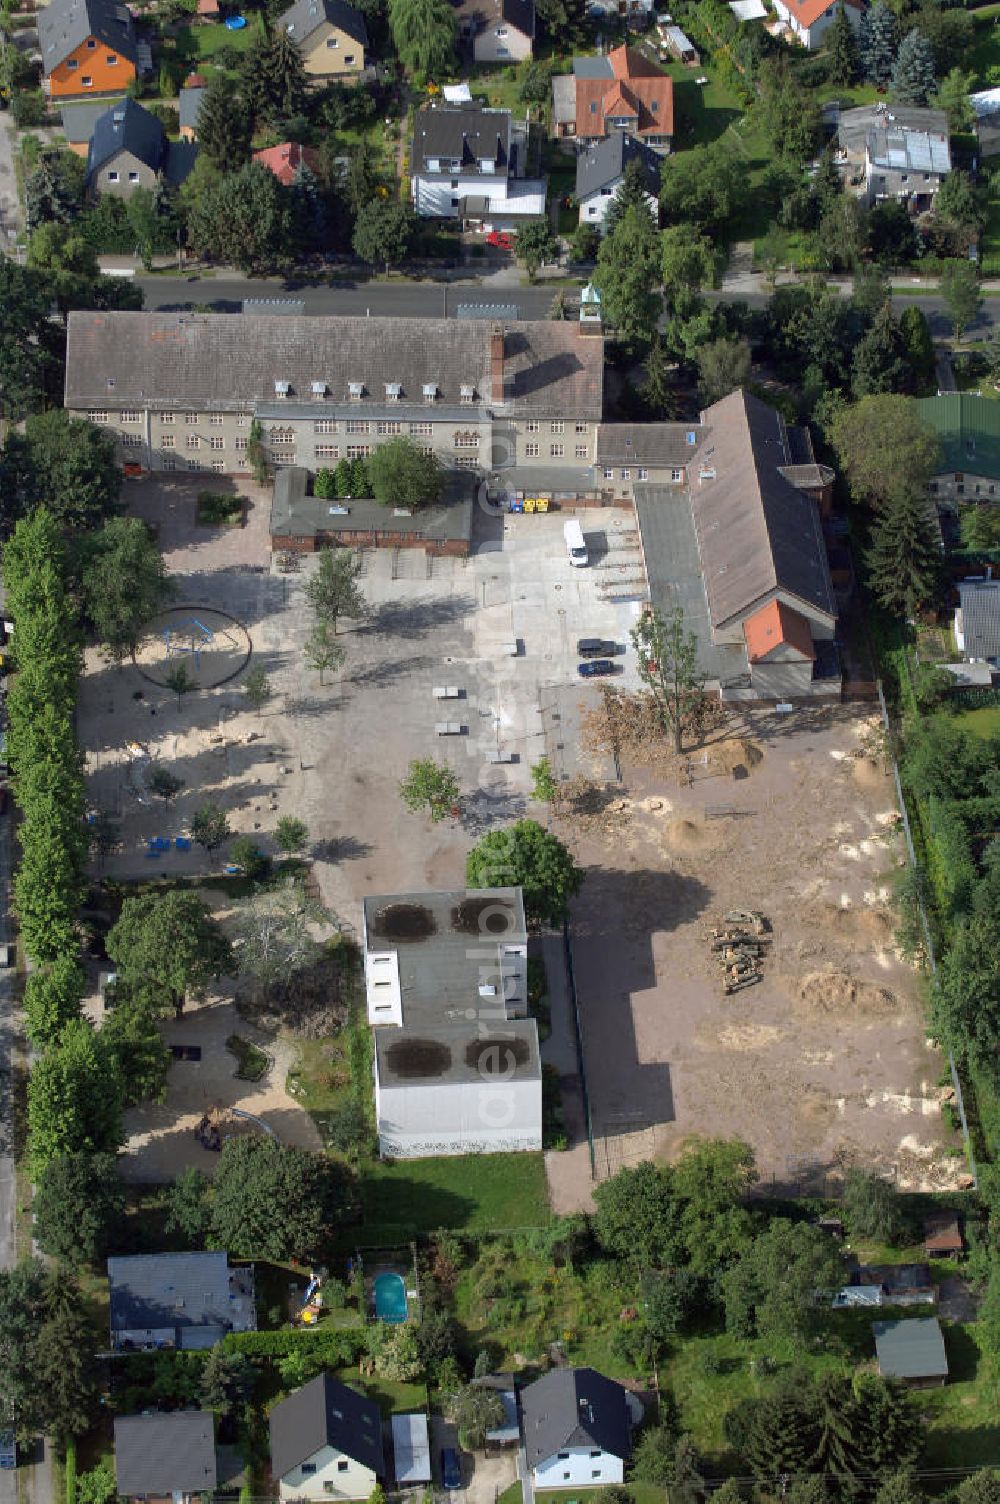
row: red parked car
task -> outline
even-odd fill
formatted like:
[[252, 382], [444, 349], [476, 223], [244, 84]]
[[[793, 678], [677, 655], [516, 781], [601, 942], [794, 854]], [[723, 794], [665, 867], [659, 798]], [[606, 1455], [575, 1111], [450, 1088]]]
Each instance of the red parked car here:
[[513, 249], [514, 242], [512, 236], [505, 232], [498, 232], [494, 231], [489, 233], [486, 237], [486, 243], [497, 248], [507, 250]]

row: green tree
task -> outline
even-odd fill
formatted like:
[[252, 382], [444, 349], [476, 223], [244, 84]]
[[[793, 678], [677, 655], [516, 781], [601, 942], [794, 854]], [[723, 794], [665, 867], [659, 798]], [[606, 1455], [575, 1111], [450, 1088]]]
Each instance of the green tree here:
[[899, 325], [892, 312], [891, 305], [887, 300], [877, 314], [871, 326], [857, 345], [852, 365], [852, 387], [856, 398], [880, 393], [903, 393], [912, 386], [912, 370], [905, 342]]
[[390, 268], [405, 261], [413, 241], [415, 230], [415, 219], [411, 208], [398, 200], [376, 197], [361, 207], [355, 221], [352, 244], [356, 255], [362, 260], [372, 265], [384, 264], [387, 275]]
[[162, 1102], [166, 1097], [167, 1076], [171, 1061], [171, 1054], [160, 1033], [155, 1010], [144, 996], [136, 1001], [127, 999], [120, 1002], [105, 1020], [101, 1032], [102, 1043], [114, 1054], [122, 1083], [125, 1106], [134, 1106], [146, 1101]]
[[200, 151], [219, 174], [235, 172], [249, 161], [252, 130], [250, 115], [231, 75], [218, 68], [211, 72], [198, 112], [198, 138]]
[[444, 476], [437, 455], [425, 453], [411, 438], [398, 437], [376, 447], [368, 460], [368, 474], [374, 499], [383, 506], [416, 509], [433, 504], [440, 500], [444, 486]]
[[187, 1167], [181, 1171], [167, 1190], [165, 1228], [166, 1234], [179, 1236], [187, 1246], [197, 1249], [204, 1245], [210, 1222], [210, 1211], [208, 1201], [209, 1182], [202, 1172], [194, 1167]]
[[746, 385], [750, 378], [751, 356], [749, 341], [744, 338], [732, 338], [722, 337], [699, 346], [695, 357], [698, 373], [699, 396], [704, 407], [710, 406], [731, 392]]
[[246, 275], [260, 275], [277, 271], [290, 260], [290, 194], [263, 163], [251, 161], [237, 171], [230, 171], [208, 187], [190, 209], [188, 217], [189, 240], [196, 251], [204, 257], [235, 266]]
[[866, 559], [871, 587], [877, 599], [886, 610], [909, 620], [922, 608], [933, 604], [941, 591], [942, 561], [939, 531], [933, 503], [921, 492], [915, 490], [897, 497], [880, 509], [874, 520]]
[[23, 434], [8, 433], [0, 473], [4, 491], [3, 513], [8, 525], [42, 504], [67, 529], [88, 529], [103, 521], [115, 510], [123, 480], [112, 436], [85, 420], [71, 418], [62, 408], [28, 417]]
[[962, 918], [954, 928], [952, 941], [939, 964], [932, 992], [932, 1019], [935, 1033], [964, 1058], [986, 1069], [995, 1058], [1000, 1031], [1000, 951], [997, 946], [995, 917], [987, 914], [974, 914]]
[[257, 44], [245, 57], [243, 72], [244, 88], [255, 112], [272, 121], [288, 120], [306, 114], [307, 80], [299, 47], [285, 27], [277, 26], [270, 35]]
[[570, 238], [569, 258], [571, 262], [586, 263], [594, 261], [598, 253], [600, 242], [600, 235], [596, 226], [582, 221], [575, 228]]
[[114, 1156], [110, 1154], [75, 1153], [54, 1158], [45, 1166], [38, 1183], [32, 1205], [35, 1239], [44, 1251], [67, 1266], [95, 1265], [103, 1261], [120, 1237], [125, 1211], [125, 1194]]
[[552, 771], [548, 756], [544, 756], [536, 763], [530, 766], [530, 771], [532, 782], [532, 797], [540, 802], [551, 804], [557, 796], [558, 786]]
[[251, 881], [258, 879], [266, 872], [268, 865], [268, 858], [259, 848], [257, 842], [252, 836], [242, 835], [235, 839], [230, 849], [229, 860], [231, 864], [239, 868], [244, 876]]
[[600, 1245], [607, 1251], [646, 1267], [659, 1267], [680, 1255], [678, 1220], [680, 1210], [673, 1193], [672, 1174], [647, 1160], [633, 1167], [626, 1167], [594, 1188], [596, 1211], [593, 1221], [594, 1232]]
[[830, 426], [830, 438], [854, 500], [878, 508], [913, 491], [925, 490], [930, 479], [942, 469], [941, 443], [933, 428], [919, 417], [916, 405], [910, 398], [885, 394], [867, 397], [838, 411]]
[[908, 1468], [887, 1476], [881, 1483], [875, 1496], [874, 1504], [924, 1504], [924, 1498], [915, 1473]]
[[191, 833], [193, 838], [206, 852], [210, 857], [229, 838], [231, 831], [226, 813], [215, 802], [208, 802], [196, 811], [191, 822]]
[[263, 430], [259, 420], [255, 417], [251, 422], [248, 435], [247, 460], [257, 485], [262, 485], [268, 480], [270, 473], [270, 464], [263, 438]]
[[685, 629], [683, 609], [677, 607], [667, 619], [653, 608], [644, 614], [630, 633], [637, 654], [640, 679], [654, 699], [658, 716], [664, 732], [671, 735], [676, 754], [681, 752], [684, 727], [702, 698], [704, 681], [697, 664], [697, 638]]
[[829, 82], [839, 87], [847, 87], [857, 82], [861, 70], [860, 51], [855, 29], [848, 16], [844, 0], [840, 0], [832, 24], [827, 32], [826, 47], [829, 60]]
[[557, 52], [568, 50], [590, 39], [591, 25], [586, 0], [539, 0], [536, 13], [540, 28], [553, 44]]
[[109, 958], [115, 962], [120, 982], [127, 988], [148, 998], [156, 1009], [172, 1007], [177, 1018], [181, 1016], [188, 995], [200, 996], [214, 979], [233, 970], [232, 946], [202, 900], [191, 890], [174, 890], [163, 893], [154, 892], [124, 899], [118, 920], [107, 935], [106, 946]]
[[248, 1401], [253, 1391], [257, 1372], [251, 1360], [241, 1353], [228, 1351], [220, 1344], [211, 1349], [202, 1372], [200, 1390], [202, 1403], [208, 1408], [219, 1412], [224, 1415], [231, 1415]]
[[45, 148], [39, 152], [35, 166], [25, 174], [24, 191], [27, 224], [29, 232], [42, 223], [53, 221], [63, 223], [71, 222], [81, 211], [86, 170], [83, 162], [71, 152], [52, 148]]
[[533, 820], [523, 819], [514, 824], [485, 835], [469, 853], [466, 864], [466, 882], [470, 888], [522, 887], [526, 917], [533, 924], [557, 926], [566, 918], [569, 901], [580, 889], [585, 875], [561, 841]]
[[42, 1398], [38, 1392], [34, 1359], [37, 1334], [50, 1313], [50, 1279], [45, 1266], [39, 1258], [28, 1258], [11, 1267], [0, 1270], [0, 1415], [17, 1417], [17, 1430], [22, 1437], [29, 1436], [35, 1430], [42, 1407]]
[[346, 651], [336, 639], [335, 629], [328, 620], [317, 619], [304, 646], [303, 654], [306, 665], [319, 673], [321, 686], [323, 685], [325, 672], [334, 670], [342, 665], [346, 659]]
[[934, 102], [937, 108], [944, 110], [948, 116], [950, 134], [956, 135], [972, 133], [975, 127], [975, 116], [969, 97], [976, 87], [976, 75], [957, 66], [952, 68], [940, 82]]
[[829, 203], [822, 216], [817, 235], [823, 265], [831, 270], [853, 271], [863, 253], [867, 236], [867, 218], [865, 209], [860, 200], [849, 194], [840, 194]]
[[275, 841], [279, 851], [291, 855], [299, 854], [304, 850], [308, 842], [308, 828], [304, 821], [294, 816], [285, 815], [280, 817], [275, 828]]
[[665, 158], [661, 170], [661, 207], [669, 224], [690, 224], [714, 240], [724, 239], [731, 224], [742, 207], [746, 191], [745, 173], [738, 156], [722, 143], [695, 147]]
[[440, 822], [457, 803], [460, 797], [459, 784], [456, 776], [451, 769], [430, 759], [418, 759], [410, 762], [406, 778], [399, 783], [399, 794], [406, 808], [415, 813], [427, 811], [433, 824]]
[[185, 786], [185, 781], [163, 764], [157, 762], [150, 770], [146, 779], [146, 785], [150, 792], [162, 800], [167, 807]]
[[672, 225], [661, 234], [661, 273], [664, 290], [668, 299], [675, 300], [682, 294], [699, 292], [704, 286], [714, 286], [716, 275], [715, 249], [709, 239], [686, 225]]
[[910, 304], [901, 314], [899, 324], [910, 367], [912, 389], [919, 394], [926, 392], [934, 378], [936, 362], [933, 340], [927, 318], [919, 307]]
[[357, 1211], [356, 1190], [346, 1166], [319, 1154], [283, 1145], [270, 1136], [232, 1138], [225, 1143], [218, 1163], [211, 1206], [212, 1234], [217, 1245], [243, 1257], [264, 1258], [286, 1263], [291, 1258], [310, 1262], [323, 1256], [338, 1230]]
[[965, 1478], [955, 1491], [957, 1504], [1000, 1504], [1000, 1472], [983, 1468]]
[[262, 665], [256, 665], [249, 672], [244, 679], [242, 687], [244, 695], [251, 708], [259, 713], [271, 697], [272, 693], [270, 681], [266, 671]]
[[486, 1433], [502, 1424], [505, 1412], [502, 1397], [497, 1391], [472, 1382], [464, 1386], [449, 1397], [446, 1411], [449, 1420], [456, 1426], [460, 1445], [467, 1451], [479, 1450], [486, 1445]]
[[879, 86], [885, 86], [889, 82], [896, 56], [897, 40], [897, 23], [895, 15], [885, 0], [877, 0], [863, 16], [859, 41], [862, 68], [865, 78]]
[[528, 273], [529, 280], [533, 280], [541, 266], [546, 262], [552, 262], [558, 258], [559, 246], [548, 219], [525, 225], [517, 234], [515, 252], [517, 259], [523, 262]]
[[117, 1486], [114, 1468], [108, 1461], [102, 1461], [93, 1468], [77, 1476], [76, 1485], [76, 1504], [115, 1504], [117, 1497]]
[[85, 617], [112, 661], [119, 663], [134, 651], [144, 626], [173, 594], [173, 586], [166, 573], [161, 553], [146, 524], [139, 519], [119, 517], [108, 520], [98, 533], [89, 535], [83, 544], [80, 576], [82, 605]]
[[32, 1359], [35, 1381], [41, 1400], [42, 1428], [61, 1439], [86, 1432], [92, 1423], [98, 1406], [100, 1389], [97, 1365], [95, 1333], [91, 1330], [83, 1312], [79, 1291], [75, 1290], [70, 1301], [57, 1308], [39, 1330], [33, 1345]]
[[968, 246], [982, 230], [985, 224], [985, 205], [983, 196], [966, 172], [956, 169], [945, 178], [934, 200], [932, 230], [943, 224], [947, 230], [946, 248], [952, 248], [961, 258], [966, 256]]
[[[0, 324], [0, 414], [17, 422], [43, 405], [48, 387], [58, 375], [61, 362], [57, 333], [49, 318], [52, 296], [47, 279], [42, 273], [17, 264], [6, 256], [0, 256], [0, 304], [5, 312]], [[13, 520], [9, 513], [5, 486], [0, 486], [0, 525], [5, 536]]]
[[982, 304], [982, 294], [976, 268], [967, 261], [947, 261], [940, 278], [940, 290], [946, 304], [954, 332], [956, 343], [960, 344], [965, 331], [977, 316]]
[[58, 1040], [36, 1063], [30, 1077], [28, 1108], [29, 1150], [33, 1173], [39, 1177], [52, 1160], [67, 1154], [113, 1152], [124, 1142], [123, 1117], [123, 1086], [114, 1055], [87, 1021], [79, 1019], [66, 1024]]
[[336, 636], [339, 619], [342, 615], [355, 620], [363, 620], [369, 613], [368, 603], [358, 582], [364, 567], [360, 554], [352, 550], [341, 548], [333, 549], [327, 548], [320, 551], [317, 568], [306, 583], [306, 599], [317, 619], [330, 623]]
[[657, 331], [652, 340], [644, 365], [645, 378], [641, 390], [643, 399], [654, 418], [677, 420], [681, 415], [681, 397], [674, 383], [675, 363], [661, 334]]
[[419, 79], [432, 79], [436, 76], [447, 76], [453, 71], [456, 59], [457, 29], [455, 13], [446, 0], [389, 0], [388, 9], [390, 29], [397, 53], [405, 68]]
[[613, 232], [629, 210], [634, 208], [646, 215], [656, 228], [656, 210], [650, 203], [651, 189], [648, 171], [641, 156], [632, 156], [626, 161], [622, 176], [603, 221], [603, 232], [607, 234]]
[[814, 1225], [773, 1218], [722, 1278], [727, 1330], [740, 1337], [783, 1337], [801, 1340], [820, 1329], [829, 1315], [830, 1300], [825, 1297], [843, 1284], [843, 1262], [839, 1251], [827, 1234]]
[[518, 100], [524, 105], [545, 105], [548, 101], [551, 90], [551, 74], [545, 63], [529, 60], [522, 64], [519, 70], [517, 85]]
[[899, 47], [891, 74], [891, 89], [893, 100], [901, 104], [924, 107], [935, 88], [935, 64], [933, 48], [921, 31], [915, 27], [906, 34]]
[[190, 671], [186, 662], [182, 659], [174, 662], [164, 677], [164, 686], [177, 696], [177, 707], [180, 711], [183, 697], [197, 689], [197, 684]]
[[57, 956], [49, 966], [39, 968], [29, 974], [25, 985], [24, 1006], [27, 1035], [36, 1049], [42, 1050], [57, 1040], [66, 1024], [80, 1018], [82, 1001], [86, 985], [85, 972], [74, 954]]
[[789, 66], [787, 55], [781, 54], [759, 66], [757, 82], [758, 95], [755, 111], [774, 151], [791, 162], [803, 162], [813, 154], [821, 135], [820, 112], [814, 98], [806, 92]]
[[844, 1177], [844, 1207], [853, 1237], [891, 1245], [897, 1241], [902, 1231], [902, 1218], [898, 1193], [894, 1185], [873, 1171], [853, 1166]]
[[662, 304], [658, 288], [661, 276], [660, 239], [647, 208], [634, 206], [626, 210], [617, 226], [602, 239], [593, 280], [600, 292], [605, 320], [615, 330], [618, 341], [627, 351], [640, 352], [648, 348], [656, 328]]

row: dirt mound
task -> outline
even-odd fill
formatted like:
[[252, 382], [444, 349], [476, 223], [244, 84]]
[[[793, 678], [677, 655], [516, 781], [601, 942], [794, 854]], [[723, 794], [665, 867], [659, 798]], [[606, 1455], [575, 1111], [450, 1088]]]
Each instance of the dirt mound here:
[[898, 1010], [899, 1001], [889, 989], [857, 980], [842, 972], [829, 970], [808, 974], [797, 986], [798, 999], [809, 1008], [822, 1013], [842, 1012], [849, 1009], [858, 1014], [872, 1014], [883, 1015]]
[[703, 850], [714, 844], [714, 836], [704, 823], [687, 818], [681, 818], [668, 822], [665, 832], [667, 844], [676, 850], [691, 851]]
[[893, 925], [891, 917], [888, 912], [880, 908], [850, 908], [834, 907], [828, 911], [829, 921], [836, 932], [843, 937], [860, 938], [869, 938], [881, 944], [890, 944], [893, 936]]
[[747, 772], [751, 772], [762, 763], [764, 752], [758, 744], [747, 738], [727, 738], [711, 744], [707, 748], [709, 766], [717, 773], [734, 773], [737, 768], [743, 768]]

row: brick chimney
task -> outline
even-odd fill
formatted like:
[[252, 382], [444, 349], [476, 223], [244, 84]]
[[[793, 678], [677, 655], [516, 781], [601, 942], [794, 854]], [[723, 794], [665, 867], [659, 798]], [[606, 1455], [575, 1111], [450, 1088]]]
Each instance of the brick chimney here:
[[505, 399], [504, 366], [504, 330], [502, 325], [494, 324], [491, 329], [490, 344], [490, 401], [495, 404], [502, 404]]

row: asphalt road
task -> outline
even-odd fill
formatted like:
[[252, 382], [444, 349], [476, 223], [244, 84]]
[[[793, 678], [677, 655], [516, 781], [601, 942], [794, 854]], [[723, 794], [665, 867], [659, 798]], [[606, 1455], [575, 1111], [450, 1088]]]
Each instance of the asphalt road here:
[[[148, 309], [185, 309], [210, 306], [214, 311], [239, 312], [245, 298], [302, 299], [307, 314], [395, 317], [454, 317], [461, 304], [517, 306], [519, 318], [530, 320], [547, 318], [560, 283], [529, 287], [472, 280], [383, 283], [345, 280], [334, 285], [313, 285], [297, 281], [224, 279], [194, 275], [179, 278], [159, 276], [138, 278]], [[895, 295], [892, 302], [897, 313], [911, 303], [923, 309], [935, 337], [945, 337], [952, 333], [944, 302], [940, 297]], [[968, 333], [984, 335], [1000, 320], [1000, 298], [986, 298], [981, 311]], [[768, 294], [732, 286], [708, 295], [713, 298], [742, 299], [754, 307], [766, 306]]]

